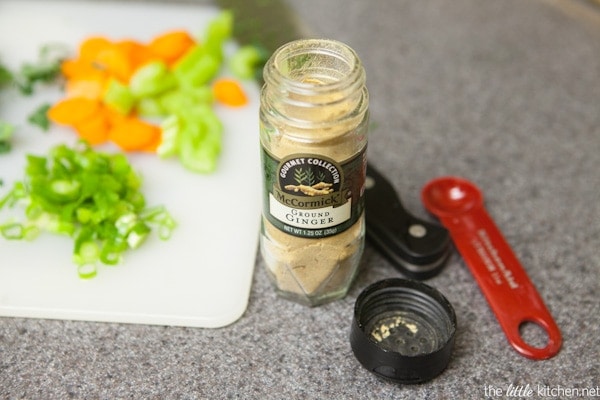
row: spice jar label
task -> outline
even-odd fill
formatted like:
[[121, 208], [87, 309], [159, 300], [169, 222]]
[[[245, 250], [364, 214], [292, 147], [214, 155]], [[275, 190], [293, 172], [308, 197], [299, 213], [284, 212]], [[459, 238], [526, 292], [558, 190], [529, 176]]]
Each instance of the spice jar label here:
[[264, 214], [271, 223], [280, 230], [294, 236], [308, 238], [321, 238], [339, 234], [354, 224], [360, 216], [364, 208], [364, 189], [366, 165], [366, 147], [352, 159], [339, 163], [323, 155], [305, 154], [292, 154], [280, 160], [263, 148], [262, 157], [266, 196], [264, 196]]

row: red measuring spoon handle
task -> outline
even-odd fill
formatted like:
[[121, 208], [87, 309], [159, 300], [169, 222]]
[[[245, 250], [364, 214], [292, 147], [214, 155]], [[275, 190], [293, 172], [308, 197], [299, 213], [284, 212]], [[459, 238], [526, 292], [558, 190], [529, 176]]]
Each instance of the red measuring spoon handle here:
[[[562, 343], [562, 338], [559, 329], [536, 289], [509, 245], [492, 219], [483, 207], [477, 207], [458, 215], [441, 217], [441, 221], [449, 230], [454, 242], [479, 285], [510, 343], [520, 354], [533, 359], [547, 359], [558, 353]], [[549, 337], [545, 347], [541, 348], [530, 345], [521, 336], [521, 326], [528, 322], [536, 324], [544, 329]]]

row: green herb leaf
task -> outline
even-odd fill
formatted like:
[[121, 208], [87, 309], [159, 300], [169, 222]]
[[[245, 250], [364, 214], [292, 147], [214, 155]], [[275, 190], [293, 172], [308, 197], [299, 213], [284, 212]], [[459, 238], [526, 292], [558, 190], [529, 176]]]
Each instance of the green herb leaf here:
[[61, 76], [61, 61], [67, 57], [67, 53], [65, 47], [57, 45], [46, 45], [40, 49], [39, 58], [35, 63], [26, 63], [22, 65], [18, 72], [13, 74], [11, 79], [16, 85], [23, 95], [33, 95], [35, 84], [39, 82], [51, 82], [57, 79]]
[[6, 85], [12, 82], [13, 78], [13, 77], [12, 73], [5, 67], [6, 66], [0, 65], [0, 86]]
[[48, 131], [51, 124], [49, 119], [47, 113], [51, 106], [48, 102], [38, 107], [28, 118], [28, 122], [39, 127], [44, 131]]
[[6, 141], [10, 139], [14, 131], [14, 125], [2, 120], [0, 120], [0, 141]]
[[11, 149], [11, 145], [10, 140], [14, 131], [14, 126], [8, 122], [0, 120], [0, 154], [8, 153]]
[[0, 155], [3, 154], [10, 152], [10, 151], [12, 148], [11, 144], [9, 141], [5, 140], [0, 140]]

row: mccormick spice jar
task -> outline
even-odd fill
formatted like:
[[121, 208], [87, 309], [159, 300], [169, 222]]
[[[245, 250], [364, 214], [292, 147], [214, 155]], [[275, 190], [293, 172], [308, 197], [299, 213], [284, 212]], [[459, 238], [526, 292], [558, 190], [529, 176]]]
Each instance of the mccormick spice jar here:
[[262, 224], [260, 238], [261, 253], [274, 288], [282, 297], [311, 306], [316, 306], [345, 296], [357, 272], [364, 246], [365, 228], [364, 206], [368, 113], [368, 92], [365, 85], [365, 71], [356, 53], [343, 43], [331, 40], [310, 39], [290, 42], [277, 50], [268, 61], [264, 70], [265, 84], [261, 93], [260, 134], [264, 189]]

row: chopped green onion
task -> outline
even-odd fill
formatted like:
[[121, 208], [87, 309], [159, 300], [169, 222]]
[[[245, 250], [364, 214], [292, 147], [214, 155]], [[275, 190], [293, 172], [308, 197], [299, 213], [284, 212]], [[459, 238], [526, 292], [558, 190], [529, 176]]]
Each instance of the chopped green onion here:
[[74, 255], [74, 260], [76, 264], [80, 265], [91, 264], [95, 263], [98, 258], [100, 254], [100, 250], [96, 242], [92, 239], [82, 242], [76, 247], [77, 251]]
[[127, 243], [130, 248], [134, 249], [139, 247], [143, 242], [146, 238], [150, 232], [148, 225], [141, 221], [138, 221], [128, 233], [127, 236]]
[[166, 240], [170, 238], [172, 232], [176, 226], [176, 222], [163, 206], [158, 206], [151, 209], [146, 209], [140, 213], [140, 218], [149, 224], [153, 225], [157, 225], [159, 229], [159, 236], [162, 240]]
[[97, 274], [97, 270], [96, 265], [92, 263], [93, 264], [87, 264], [79, 265], [77, 271], [80, 278], [85, 279], [89, 279], [95, 277]]
[[33, 240], [39, 233], [39, 229], [35, 226], [26, 226], [20, 223], [11, 222], [0, 225], [0, 233], [5, 239], [10, 240]]
[[71, 148], [65, 145], [53, 147], [47, 157], [29, 155], [27, 159], [26, 174], [24, 181], [14, 183], [13, 187], [0, 201], [0, 211], [4, 206], [12, 207], [22, 202], [26, 205], [26, 222], [7, 222], [0, 226], [0, 233], [5, 239], [31, 240], [41, 231], [69, 235], [74, 241], [72, 259], [78, 266], [78, 273], [83, 278], [91, 278], [97, 274], [95, 264], [118, 265], [125, 250], [139, 248], [150, 233], [152, 227], [157, 227], [159, 239], [167, 240], [177, 224], [163, 206], [147, 208], [145, 198], [140, 191], [141, 179], [135, 172], [123, 154], [108, 154], [96, 152], [88, 145], [82, 142]]
[[22, 224], [18, 223], [7, 223], [0, 226], [0, 232], [4, 238], [11, 240], [19, 240], [24, 238], [24, 228]]

